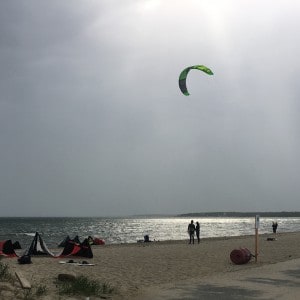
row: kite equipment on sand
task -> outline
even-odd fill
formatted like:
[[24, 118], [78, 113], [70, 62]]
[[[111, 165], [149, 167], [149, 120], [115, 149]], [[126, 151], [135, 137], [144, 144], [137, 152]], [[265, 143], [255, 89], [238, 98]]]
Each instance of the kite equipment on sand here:
[[[52, 253], [47, 246], [42, 237], [37, 231], [28, 249], [26, 249], [22, 256], [51, 256], [57, 258], [72, 256], [84, 257], [89, 258], [93, 258], [93, 255], [91, 247], [87, 239], [86, 239], [81, 243], [77, 243], [71, 240], [66, 242], [66, 244], [62, 250], [61, 253], [57, 254]], [[6, 240], [4, 241], [0, 241], [0, 256], [11, 257], [20, 257], [14, 250], [13, 245], [11, 240]]]
[[79, 266], [94, 266], [95, 264], [90, 263], [86, 261], [78, 262], [71, 260], [67, 261], [59, 261], [60, 264], [71, 264]]

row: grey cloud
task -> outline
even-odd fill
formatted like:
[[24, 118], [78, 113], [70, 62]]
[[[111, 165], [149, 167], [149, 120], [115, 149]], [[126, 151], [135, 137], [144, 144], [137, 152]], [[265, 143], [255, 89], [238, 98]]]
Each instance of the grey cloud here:
[[[297, 181], [299, 139], [298, 102], [299, 38], [297, 32], [299, 5], [295, 1], [254, 3], [250, 0], [237, 6], [235, 2], [181, 1], [112, 1], [76, 1], [72, 4], [59, 1], [3, 1], [0, 5], [0, 152], [0, 185], [1, 215], [8, 215], [123, 215], [151, 213], [179, 213], [193, 211], [238, 210], [244, 211], [265, 210], [299, 210], [297, 196], [299, 192]], [[208, 64], [216, 74], [211, 78], [195, 71], [190, 74], [187, 83], [192, 96], [184, 97], [178, 89], [178, 74], [187, 64]]]

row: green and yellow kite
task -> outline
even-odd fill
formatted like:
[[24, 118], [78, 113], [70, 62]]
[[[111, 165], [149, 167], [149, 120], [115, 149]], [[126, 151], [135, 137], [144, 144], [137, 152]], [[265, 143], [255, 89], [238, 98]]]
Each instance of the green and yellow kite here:
[[209, 75], [213, 75], [213, 73], [210, 69], [203, 65], [194, 65], [196, 66], [191, 66], [184, 69], [181, 73], [179, 77], [179, 87], [182, 93], [187, 96], [189, 95], [186, 85], [186, 79], [189, 72], [192, 69], [200, 70], [204, 72]]

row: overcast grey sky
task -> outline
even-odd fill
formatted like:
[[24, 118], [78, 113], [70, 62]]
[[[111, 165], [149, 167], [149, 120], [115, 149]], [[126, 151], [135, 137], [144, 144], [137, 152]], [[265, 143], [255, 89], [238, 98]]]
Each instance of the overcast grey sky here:
[[[300, 2], [296, 0], [241, 0], [166, 0], [30, 1], [0, 0], [0, 216], [105, 216], [222, 211], [299, 211], [300, 123], [300, 33]], [[178, 88], [178, 75], [184, 67], [201, 63], [211, 68], [215, 75], [208, 76], [199, 71], [190, 71], [187, 83], [191, 96], [185, 97]]]

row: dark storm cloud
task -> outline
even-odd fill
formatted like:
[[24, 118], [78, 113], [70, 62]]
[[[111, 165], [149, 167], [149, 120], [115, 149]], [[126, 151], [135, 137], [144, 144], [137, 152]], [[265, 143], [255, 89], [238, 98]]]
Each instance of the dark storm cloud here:
[[[238, 5], [233, 1], [188, 1], [188, 5], [179, 0], [104, 1], [2, 1], [0, 5], [0, 150], [0, 194], [2, 215], [119, 215], [157, 213], [178, 213], [192, 211], [238, 210], [298, 210], [299, 187], [297, 181], [299, 138], [298, 97], [299, 61], [298, 57], [300, 41], [297, 33], [300, 5], [293, 1], [246, 1]], [[198, 63], [208, 65], [216, 74], [211, 78], [193, 71], [187, 79], [191, 97], [182, 96], [178, 88], [178, 74], [184, 67]]]

